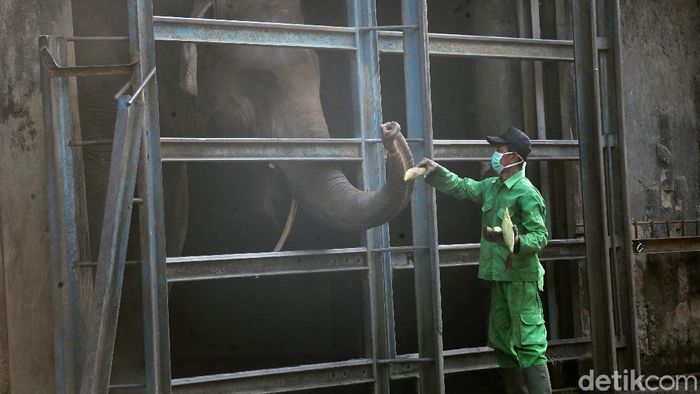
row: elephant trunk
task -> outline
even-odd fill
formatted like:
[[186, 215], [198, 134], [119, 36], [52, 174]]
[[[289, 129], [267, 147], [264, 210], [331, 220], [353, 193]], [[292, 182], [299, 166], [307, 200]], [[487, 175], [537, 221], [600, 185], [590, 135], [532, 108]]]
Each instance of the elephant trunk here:
[[388, 154], [386, 166], [386, 183], [380, 190], [366, 192], [355, 188], [335, 165], [328, 163], [297, 163], [281, 162], [277, 164], [287, 179], [293, 194], [303, 209], [318, 221], [326, 226], [345, 231], [358, 231], [378, 226], [387, 222], [399, 213], [409, 203], [413, 187], [413, 181], [405, 182], [403, 178], [404, 172], [413, 166], [413, 159], [406, 141], [398, 129], [384, 132], [382, 140]]

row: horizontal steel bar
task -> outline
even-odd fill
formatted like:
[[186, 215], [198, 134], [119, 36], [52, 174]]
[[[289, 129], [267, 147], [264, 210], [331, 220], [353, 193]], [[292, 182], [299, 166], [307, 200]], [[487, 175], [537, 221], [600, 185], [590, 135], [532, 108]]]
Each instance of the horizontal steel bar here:
[[[164, 161], [307, 161], [311, 160], [332, 161], [362, 161], [362, 139], [331, 138], [323, 139], [263, 138], [161, 138], [161, 156]], [[489, 161], [494, 148], [485, 141], [477, 140], [434, 140], [435, 160]], [[578, 160], [578, 146], [576, 140], [534, 140], [529, 160]]]
[[91, 76], [118, 75], [129, 74], [133, 72], [136, 62], [125, 64], [103, 65], [77, 66], [59, 66], [53, 57], [49, 52], [47, 48], [41, 48], [41, 60], [49, 69], [49, 73], [51, 77], [71, 76], [77, 77], [80, 76]]
[[682, 253], [687, 252], [700, 251], [700, 237], [696, 236], [688, 236], [684, 237], [673, 237], [661, 238], [639, 239], [633, 240], [633, 250], [637, 253], [653, 254], [666, 253]]
[[435, 360], [431, 358], [404, 357], [403, 357], [399, 357], [392, 359], [380, 359], [376, 360], [376, 364], [389, 364], [387, 365], [394, 364], [429, 364], [434, 363]]
[[362, 161], [361, 139], [296, 139], [274, 138], [161, 138], [161, 154], [163, 161], [301, 161], [312, 160], [335, 161]]
[[257, 276], [314, 273], [321, 272], [363, 270], [367, 269], [365, 248], [354, 248], [350, 249], [339, 249], [320, 251], [305, 251], [237, 254], [210, 256], [175, 257], [166, 259], [168, 282], [174, 282]]
[[355, 50], [355, 29], [343, 27], [304, 25], [297, 24], [210, 19], [154, 16], [154, 36], [157, 41], [180, 41], [206, 43], [237, 44], [313, 48], [322, 48], [342, 50]]
[[[472, 244], [465, 244], [443, 245], [439, 246], [440, 256], [440, 267], [479, 266], [480, 245], [477, 242]], [[547, 246], [538, 254], [541, 261], [574, 260], [585, 259], [585, 244], [583, 240], [575, 239], [563, 239], [559, 240], [550, 240]], [[398, 255], [394, 260], [394, 269], [412, 268], [412, 263], [410, 258], [402, 258]]]
[[128, 36], [64, 36], [63, 39], [67, 41], [77, 42], [80, 41], [128, 41]]
[[[494, 149], [487, 141], [480, 140], [435, 140], [433, 144], [436, 158], [440, 160], [469, 161], [489, 161]], [[579, 160], [579, 155], [578, 142], [575, 140], [532, 140], [532, 151], [527, 160]]]
[[[498, 368], [493, 349], [488, 347], [478, 347], [476, 348], [467, 348], [448, 350], [444, 350], [445, 374]], [[556, 340], [549, 341], [547, 356], [550, 361], [579, 360], [587, 360], [591, 358], [591, 347], [589, 338], [578, 338], [574, 339]], [[403, 378], [416, 377], [420, 366], [411, 364], [401, 365], [392, 366], [392, 379], [399, 379]], [[406, 356], [413, 357], [418, 356], [413, 354]]]
[[[281, 390], [290, 391], [365, 383], [373, 381], [372, 372], [372, 359], [357, 359], [345, 361], [239, 372], [234, 373], [175, 379], [172, 382], [173, 391], [179, 393], [224, 393], [233, 392], [262, 393], [275, 392]], [[493, 349], [485, 347], [444, 350], [445, 373], [454, 373], [497, 368]], [[590, 338], [576, 338], [549, 342], [547, 354], [550, 361], [577, 360], [587, 360], [591, 358]], [[404, 354], [390, 361], [391, 379], [400, 379], [416, 377], [420, 368], [426, 363], [433, 361], [429, 359], [418, 358], [417, 354]]]
[[[356, 51], [356, 29], [349, 27], [325, 26], [262, 22], [155, 16], [154, 21], [154, 29], [155, 39], [161, 41], [180, 41], [189, 42], [296, 47]], [[551, 40], [482, 36], [477, 36], [430, 33], [429, 38], [429, 53], [435, 56], [459, 56], [505, 58], [535, 60], [573, 61], [573, 42], [566, 40]], [[383, 30], [379, 32], [379, 50], [383, 53], [403, 53], [403, 33]]]
[[416, 29], [419, 27], [416, 25], [386, 25], [384, 26], [366, 26], [358, 27], [359, 32], [360, 31], [365, 31], [386, 30], [401, 30]]
[[[368, 269], [367, 260], [367, 248], [352, 248], [306, 251], [295, 251], [260, 253], [251, 253], [205, 256], [172, 257], [167, 259], [168, 282], [173, 282], [266, 276], [364, 270]], [[448, 267], [478, 265], [479, 244], [464, 244], [462, 245], [444, 245], [439, 247], [440, 267]], [[541, 261], [585, 259], [583, 240], [553, 240], [540, 254]], [[394, 269], [413, 269], [413, 252], [411, 247], [397, 247], [388, 249], [392, 254], [392, 265]], [[415, 249], [424, 249], [424, 247], [416, 247]]]
[[[428, 45], [430, 56], [509, 58], [507, 59], [573, 61], [573, 41], [563, 40], [552, 40], [466, 35], [430, 33]], [[403, 53], [403, 36], [402, 32], [380, 31], [379, 36], [379, 48], [381, 53]]]
[[373, 381], [372, 370], [373, 361], [369, 359], [358, 359], [345, 361], [306, 365], [291, 367], [267, 369], [197, 377], [174, 379], [172, 383], [173, 393], [208, 393], [206, 394], [240, 392], [251, 393], [268, 393], [282, 390], [287, 391], [306, 390], [318, 388], [367, 383]]

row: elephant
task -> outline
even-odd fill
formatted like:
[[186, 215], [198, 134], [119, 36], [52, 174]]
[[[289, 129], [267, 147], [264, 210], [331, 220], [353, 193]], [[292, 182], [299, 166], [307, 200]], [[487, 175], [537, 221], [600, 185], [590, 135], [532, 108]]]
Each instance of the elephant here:
[[[331, 134], [325, 118], [320, 95], [319, 58], [313, 49], [166, 43], [158, 46], [157, 59], [161, 132], [163, 136], [200, 137], [328, 138]], [[242, 183], [254, 198], [241, 202], [233, 193], [221, 192], [217, 198], [227, 206], [244, 205], [238, 212], [252, 217], [262, 212], [274, 216], [268, 205], [280, 204], [280, 196], [292, 196], [303, 211], [321, 226], [351, 233], [378, 226], [395, 217], [410, 201], [414, 181], [404, 182], [403, 173], [414, 165], [411, 152], [397, 124], [390, 124], [382, 129], [382, 142], [386, 152], [386, 183], [377, 191], [363, 191], [355, 187], [338, 165], [328, 162], [274, 162], [271, 166], [242, 164], [246, 181], [236, 181], [238, 188]], [[304, 23], [301, 0], [196, 0], [192, 2], [170, 0], [155, 3], [155, 14], [273, 22]], [[166, 163], [163, 168], [166, 242], [167, 256], [176, 256], [182, 254], [192, 219], [189, 213], [193, 190], [189, 185], [193, 171], [182, 163]], [[143, 361], [138, 355], [140, 324], [137, 274], [127, 269], [115, 354], [114, 379], [123, 383], [136, 380]], [[110, 94], [118, 89], [124, 80], [101, 78], [83, 78], [79, 82], [80, 121], [84, 139], [107, 139], [114, 123], [113, 104]], [[97, 250], [107, 176], [109, 148], [97, 145], [84, 148], [88, 205], [93, 253]], [[125, 35], [125, 21], [107, 14], [100, 3], [92, 0], [74, 0], [74, 15], [102, 15], [75, 21], [75, 32], [79, 35]], [[123, 62], [126, 46], [121, 44], [100, 48], [94, 42], [78, 42], [76, 46], [77, 60], [84, 64]], [[227, 183], [228, 169], [213, 172], [212, 178]], [[110, 2], [110, 7], [115, 7], [114, 15], [124, 14], [122, 2]], [[138, 242], [130, 242], [130, 255], [137, 256]], [[261, 200], [263, 208], [245, 207]], [[132, 224], [132, 240], [139, 228]], [[227, 243], [242, 242], [229, 236]]]
[[[186, 44], [183, 53], [183, 77], [180, 86], [209, 106], [210, 110], [203, 123], [206, 130], [217, 135], [229, 135], [231, 129], [239, 129], [243, 134], [258, 137], [328, 138], [329, 134], [320, 99], [320, 73], [318, 59], [314, 50], [244, 46], [208, 46], [206, 55], [199, 59], [195, 44]], [[363, 192], [354, 187], [336, 166], [328, 164], [291, 163], [283, 162], [276, 163], [299, 205], [323, 225], [346, 231], [358, 231], [377, 226], [388, 221], [407, 205], [413, 185], [402, 180], [403, 173], [413, 165], [411, 153], [399, 129], [384, 129], [382, 139], [387, 152], [387, 182], [379, 191]], [[193, 4], [192, 16], [201, 17], [209, 10], [213, 19], [230, 19], [296, 23], [304, 23], [300, 1], [231, 1], [199, 0]], [[198, 75], [196, 70], [201, 68], [207, 71]]]

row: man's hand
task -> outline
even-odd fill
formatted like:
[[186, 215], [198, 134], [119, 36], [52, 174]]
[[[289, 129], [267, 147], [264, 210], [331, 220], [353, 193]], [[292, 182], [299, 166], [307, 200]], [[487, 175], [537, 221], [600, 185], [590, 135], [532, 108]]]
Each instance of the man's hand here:
[[427, 177], [438, 168], [438, 164], [436, 163], [432, 160], [427, 158], [423, 158], [417, 165], [418, 167], [422, 167], [426, 168], [426, 172], [425, 177]]
[[494, 231], [492, 228], [490, 232], [486, 226], [484, 226], [483, 229], [483, 235], [484, 239], [490, 242], [498, 243], [500, 244], [504, 244], [504, 240], [502, 231]]
[[[501, 245], [506, 246], [502, 231], [488, 231], [486, 226], [483, 229], [483, 236], [486, 241], [497, 243]], [[517, 226], [513, 224], [513, 232], [515, 235], [515, 239], [516, 251], [518, 248], [519, 240], [519, 236]]]

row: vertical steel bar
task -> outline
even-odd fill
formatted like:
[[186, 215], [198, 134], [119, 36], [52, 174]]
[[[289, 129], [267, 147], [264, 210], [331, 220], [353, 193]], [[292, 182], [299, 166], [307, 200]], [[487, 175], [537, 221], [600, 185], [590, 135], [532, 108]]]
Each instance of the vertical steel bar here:
[[624, 318], [622, 309], [621, 293], [617, 281], [620, 274], [618, 268], [619, 258], [618, 247], [619, 249], [618, 224], [620, 212], [616, 208], [616, 201], [618, 196], [615, 178], [615, 168], [617, 164], [613, 151], [615, 120], [612, 114], [613, 108], [610, 101], [610, 96], [614, 96], [614, 73], [611, 67], [608, 51], [599, 51], [600, 84], [601, 94], [600, 100], [601, 108], [601, 120], [604, 144], [603, 152], [606, 175], [606, 196], [607, 200], [610, 235], [612, 248], [610, 250], [613, 300], [614, 326], [616, 334], [621, 336], [621, 325]]
[[600, 113], [598, 86], [598, 63], [596, 45], [595, 0], [573, 0], [572, 4], [574, 39], [577, 109], [577, 124], [578, 128], [586, 245], [586, 258], [591, 314], [591, 331], [593, 354], [593, 365], [597, 374], [611, 374], [617, 366], [612, 304], [607, 216], [603, 168], [604, 168], [601, 146]]
[[[418, 328], [419, 357], [433, 359], [434, 363], [423, 366], [419, 372], [419, 387], [421, 393], [444, 393], [444, 372], [440, 283], [439, 258], [438, 253], [436, 203], [434, 189], [426, 186], [425, 182], [416, 182], [412, 204], [412, 225], [414, 245], [429, 246], [427, 250], [423, 249], [415, 251], [415, 286]], [[412, 139], [423, 139], [423, 144], [414, 145], [413, 155], [418, 158], [433, 156], [433, 138], [430, 75], [430, 63], [427, 45], [428, 35], [427, 8], [426, 0], [402, 0], [402, 23], [406, 25], [417, 25], [418, 29], [404, 31], [404, 64], [408, 137]]]
[[141, 142], [141, 128], [139, 124], [141, 105], [127, 105], [128, 95], [119, 99], [117, 117], [114, 136], [114, 147], [112, 151], [98, 261], [93, 307], [91, 312], [87, 347], [85, 357], [85, 364], [82, 372], [81, 393], [106, 393], [109, 386], [123, 279], [138, 160], [138, 152]]
[[[534, 61], [533, 66], [536, 126], [538, 139], [547, 140], [544, 95], [543, 65], [541, 61]], [[547, 303], [549, 319], [549, 335], [550, 339], [559, 339], [559, 314], [556, 293], [556, 285], [555, 266], [553, 262], [546, 263], [547, 271], [546, 279], [547, 287]], [[549, 234], [552, 235], [551, 192], [549, 170], [549, 164], [545, 161], [539, 162], [540, 188], [546, 204], [548, 213], [546, 219], [546, 223]], [[531, 38], [537, 39], [541, 39], [540, 12], [539, 1], [530, 1]]]
[[[573, 65], [565, 62], [560, 62], [558, 68], [561, 129], [563, 139], [574, 139], [573, 127], [575, 116], [573, 112], [574, 105], [573, 92]], [[582, 222], [580, 200], [580, 175], [578, 162], [563, 162], [566, 179], [571, 180], [565, 184], [567, 219], [567, 237], [576, 237], [576, 224]], [[582, 298], [581, 279], [579, 275], [579, 266], [582, 261], [577, 261], [573, 264], [567, 265], [565, 269], [569, 271], [571, 281], [569, 285], [572, 303], [573, 328], [574, 336], [582, 336], [582, 325], [581, 304]], [[555, 2], [557, 34], [557, 39], [571, 39], [571, 9], [570, 0]]]
[[[526, 132], [531, 132], [536, 129], [538, 124], [536, 116], [537, 112], [535, 101], [534, 71], [533, 62], [520, 60], [521, 78], [521, 90], [522, 103], [521, 107], [522, 113], [522, 126]], [[529, 7], [530, 0], [518, 0], [516, 10], [516, 14], [518, 25], [518, 33], [519, 37], [529, 38], [532, 33], [531, 7]]]
[[[375, 360], [392, 358], [396, 355], [395, 341], [392, 274], [389, 250], [379, 253], [368, 253], [369, 273], [370, 308], [372, 346], [375, 376], [374, 391], [378, 393], [388, 393], [390, 384], [390, 370], [388, 364], [377, 364]], [[380, 125], [382, 120], [379, 57], [377, 44], [378, 32], [373, 29], [357, 30], [357, 56], [352, 62], [352, 67], [356, 129], [363, 140], [381, 138]], [[363, 143], [363, 183], [366, 190], [377, 190], [382, 187], [385, 177], [384, 152], [381, 144], [371, 143]], [[376, 4], [374, 0], [353, 0], [348, 2], [348, 22], [351, 27], [371, 27], [377, 25], [376, 14]], [[369, 249], [386, 249], [390, 246], [389, 227], [388, 223], [366, 231], [365, 243]]]
[[[72, 268], [72, 262], [80, 260], [79, 231], [77, 227], [77, 218], [79, 208], [76, 203], [76, 187], [75, 168], [77, 159], [68, 145], [71, 138], [72, 124], [70, 104], [69, 77], [52, 78], [49, 66], [44, 57], [46, 53], [40, 53], [41, 65], [41, 81], [48, 175], [49, 214], [51, 263], [53, 290], [54, 338], [54, 354], [56, 387], [58, 393], [72, 393], [78, 390], [78, 374], [82, 365], [82, 329], [79, 305], [80, 301], [78, 279], [76, 273]], [[54, 56], [59, 65], [66, 61], [65, 41], [56, 37], [42, 36], [39, 41], [40, 51], [47, 51]]]
[[[144, 328], [145, 381], [147, 393], [169, 393], [171, 389], [170, 350], [167, 282], [165, 260], [165, 242], [162, 179], [157, 81], [157, 76], [145, 86], [141, 99], [144, 105], [143, 130], [138, 179], [138, 193], [144, 202], [139, 206], [140, 242], [142, 269], [142, 293]], [[129, 0], [128, 6], [129, 26], [129, 50], [133, 60], [138, 61], [132, 86], [138, 86], [156, 66], [155, 45], [153, 34], [153, 5], [151, 0]]]
[[620, 8], [619, 0], [614, 0], [611, 5], [612, 11], [612, 42], [614, 54], [616, 85], [617, 113], [618, 126], [619, 174], [621, 193], [620, 199], [622, 216], [621, 224], [622, 238], [623, 263], [626, 269], [627, 306], [629, 318], [625, 328], [627, 340], [626, 342], [631, 354], [631, 367], [640, 373], [641, 367], [636, 314], [636, 294], [634, 272], [634, 256], [632, 248], [632, 238], [629, 224], [631, 216], [627, 182], [628, 178], [627, 169], [626, 136], [627, 132], [625, 121], [624, 91], [622, 69], [622, 40]]

